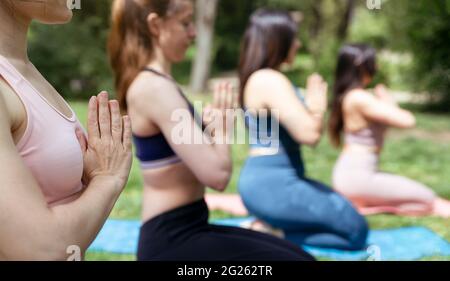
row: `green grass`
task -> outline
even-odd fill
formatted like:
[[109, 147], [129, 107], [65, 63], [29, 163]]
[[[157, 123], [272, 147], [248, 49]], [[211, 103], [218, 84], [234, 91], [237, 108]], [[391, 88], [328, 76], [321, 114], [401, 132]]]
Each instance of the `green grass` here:
[[[450, 142], [436, 141], [432, 138], [420, 139], [408, 137], [408, 132], [404, 131], [402, 137], [388, 138], [381, 162], [382, 170], [406, 176], [419, 181], [429, 186], [441, 196], [450, 199]], [[339, 152], [332, 147], [325, 136], [319, 146], [314, 149], [305, 147], [303, 150], [308, 176], [330, 184], [332, 168], [338, 156]], [[405, 226], [424, 226], [430, 228], [450, 242], [450, 220], [434, 217], [416, 218], [387, 215], [368, 216], [369, 223], [372, 229], [378, 229], [393, 228]], [[122, 219], [140, 219], [142, 181], [136, 160], [135, 160], [128, 184], [112, 212], [111, 218]], [[420, 112], [416, 112], [419, 129], [431, 135], [440, 132], [450, 132], [450, 115], [439, 115]], [[236, 193], [239, 173], [247, 155], [247, 145], [233, 145], [233, 154], [234, 172], [227, 193]], [[134, 256], [109, 254], [110, 253], [88, 253], [86, 260], [134, 260]], [[71, 104], [83, 124], [86, 124], [87, 109], [86, 102], [72, 102]], [[229, 217], [231, 216], [222, 212], [211, 212], [211, 218], [215, 219]], [[424, 258], [423, 260], [450, 260], [450, 257], [441, 257], [437, 256]], [[203, 97], [193, 97], [193, 100], [209, 100]]]

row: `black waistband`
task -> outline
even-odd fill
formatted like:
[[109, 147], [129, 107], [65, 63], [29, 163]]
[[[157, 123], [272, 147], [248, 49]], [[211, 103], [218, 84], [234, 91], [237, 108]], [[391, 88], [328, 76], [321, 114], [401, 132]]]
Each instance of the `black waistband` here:
[[178, 232], [186, 231], [191, 228], [199, 227], [203, 225], [207, 225], [208, 221], [209, 213], [207, 205], [204, 199], [202, 199], [192, 203], [182, 206], [159, 215], [151, 219], [143, 224], [140, 231], [151, 232], [157, 232], [161, 231]]

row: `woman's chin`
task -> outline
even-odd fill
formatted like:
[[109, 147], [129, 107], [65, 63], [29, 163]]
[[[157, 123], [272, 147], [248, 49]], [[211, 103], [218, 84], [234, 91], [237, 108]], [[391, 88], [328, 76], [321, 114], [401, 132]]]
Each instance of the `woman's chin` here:
[[69, 9], [63, 13], [59, 13], [56, 15], [47, 16], [47, 17], [39, 19], [35, 19], [39, 22], [45, 24], [53, 25], [64, 24], [68, 23], [72, 20], [73, 16], [73, 14], [72, 10]]
[[184, 54], [185, 55], [174, 57], [172, 58], [171, 61], [173, 64], [177, 64], [182, 62], [186, 59], [186, 55]]

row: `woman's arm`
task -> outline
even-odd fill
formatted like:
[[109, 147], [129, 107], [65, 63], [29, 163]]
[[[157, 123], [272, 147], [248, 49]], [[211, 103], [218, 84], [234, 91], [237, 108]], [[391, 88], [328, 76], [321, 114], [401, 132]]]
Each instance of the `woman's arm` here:
[[[99, 104], [96, 98], [91, 99], [89, 106], [89, 123], [88, 128], [89, 144], [83, 143], [85, 150], [85, 168], [87, 188], [79, 198], [71, 203], [51, 208], [46, 203], [43, 195], [36, 181], [19, 156], [10, 132], [11, 124], [2, 94], [0, 92], [0, 154], [2, 158], [0, 165], [0, 222], [2, 226], [0, 230], [0, 258], [12, 260], [64, 260], [68, 258], [67, 248], [72, 245], [78, 246], [83, 254], [100, 230], [125, 184], [131, 164], [131, 131], [129, 119], [124, 117], [124, 128], [119, 130], [117, 121], [122, 119], [118, 113], [118, 105], [111, 104], [112, 119], [109, 113], [109, 105], [106, 94], [99, 95]], [[109, 128], [112, 120], [113, 130]]]
[[353, 95], [354, 103], [357, 109], [364, 117], [373, 122], [377, 122], [389, 126], [397, 128], [406, 129], [415, 127], [416, 123], [416, 119], [412, 113], [399, 107], [391, 97], [384, 92], [380, 93], [380, 89], [378, 89], [377, 97], [365, 91], [359, 91]]
[[296, 94], [291, 82], [280, 72], [273, 70], [261, 70], [252, 75], [246, 88], [246, 100], [251, 99], [271, 110], [278, 110], [280, 122], [297, 142], [312, 146], [317, 145], [321, 138], [323, 126], [323, 120], [327, 105], [327, 85], [318, 74], [308, 77], [306, 100], [307, 109]]
[[[161, 80], [150, 82], [143, 78], [130, 88], [128, 102], [130, 111], [133, 110], [146, 119], [151, 120], [161, 131], [175, 152], [191, 170], [201, 183], [220, 192], [226, 189], [232, 173], [231, 147], [226, 141], [230, 136], [232, 130], [231, 126], [215, 129], [215, 133], [212, 139], [202, 131], [202, 129], [195, 121], [188, 109], [188, 105], [171, 81]], [[232, 107], [233, 101], [229, 88], [221, 87], [215, 94], [215, 100], [212, 111], [216, 113], [219, 123], [230, 124], [230, 116], [224, 114], [227, 109]]]

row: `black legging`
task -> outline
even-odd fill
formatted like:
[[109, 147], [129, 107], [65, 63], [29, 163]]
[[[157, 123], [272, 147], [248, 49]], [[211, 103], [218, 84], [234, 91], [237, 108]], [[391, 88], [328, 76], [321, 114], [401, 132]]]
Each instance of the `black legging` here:
[[173, 210], [158, 216], [143, 224], [140, 233], [137, 257], [139, 261], [263, 261], [312, 261], [315, 259], [299, 247], [287, 241], [262, 233], [234, 227], [219, 226], [208, 224], [208, 209], [204, 199], [196, 202]]

